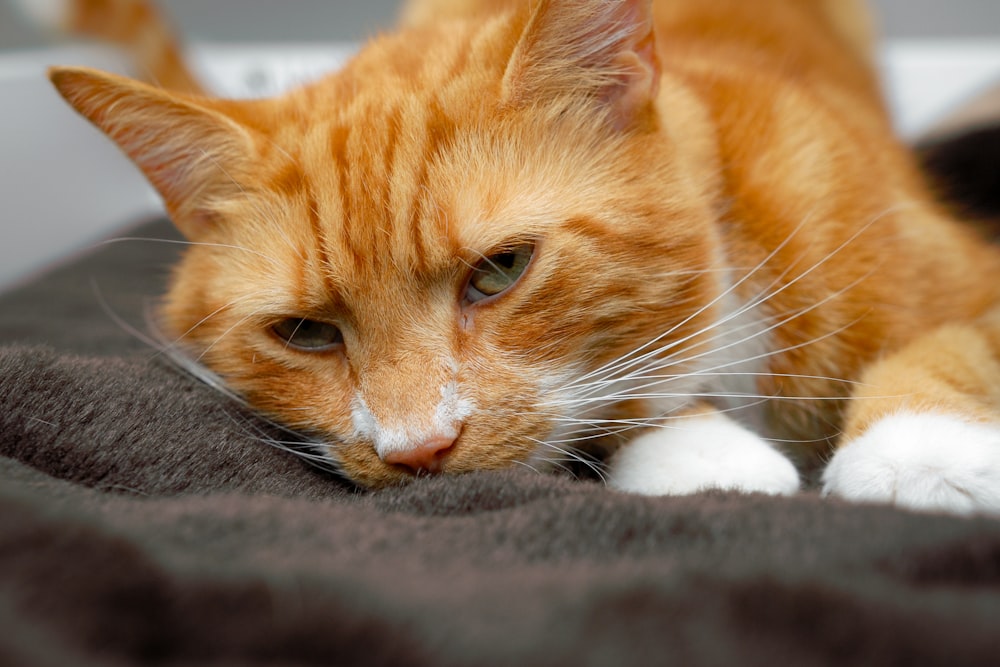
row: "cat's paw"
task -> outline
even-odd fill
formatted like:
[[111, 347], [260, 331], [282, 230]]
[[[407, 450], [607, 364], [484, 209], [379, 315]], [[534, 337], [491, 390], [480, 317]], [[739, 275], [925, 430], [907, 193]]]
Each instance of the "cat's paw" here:
[[684, 495], [710, 489], [736, 490], [744, 492], [758, 492], [775, 495], [795, 493], [799, 487], [798, 473], [790, 461], [761, 438], [721, 414], [712, 412], [681, 419], [667, 427], [652, 430], [629, 442], [615, 453], [608, 464], [608, 484], [620, 490], [647, 495]]
[[978, 513], [1000, 514], [1000, 426], [993, 424], [970, 423], [952, 415], [900, 413], [885, 418], [873, 425], [861, 436], [846, 444], [837, 451], [823, 474], [823, 493], [851, 500], [890, 503], [913, 509], [965, 514]]

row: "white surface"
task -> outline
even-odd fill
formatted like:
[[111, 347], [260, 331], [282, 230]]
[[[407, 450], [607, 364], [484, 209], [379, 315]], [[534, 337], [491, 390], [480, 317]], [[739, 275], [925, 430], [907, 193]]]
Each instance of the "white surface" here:
[[[8, 283], [127, 222], [157, 210], [158, 201], [141, 176], [104, 136], [84, 121], [63, 102], [44, 75], [43, 56], [25, 55], [0, 58], [0, 198], [3, 208], [0, 217], [0, 285]], [[52, 54], [53, 61], [82, 62], [109, 70], [122, 71], [122, 62], [112, 52], [94, 50]]]
[[889, 43], [883, 52], [884, 87], [899, 130], [904, 137], [911, 138], [918, 136], [957, 105], [992, 85], [1000, 84], [1000, 39], [986, 40], [897, 41]]
[[[16, 282], [34, 271], [113, 232], [117, 228], [160, 211], [158, 200], [132, 165], [104, 137], [65, 106], [43, 75], [46, 66], [54, 64], [83, 64], [123, 72], [123, 60], [108, 50], [80, 47], [0, 55], [0, 201], [4, 202], [0, 225], [0, 287]], [[979, 90], [1000, 79], [1000, 40], [972, 42], [895, 42], [885, 49], [886, 88], [901, 131], [907, 137], [916, 136], [944, 113]], [[353, 45], [342, 43], [312, 46], [202, 46], [193, 53], [208, 81], [223, 94], [241, 96], [267, 94], [335, 68], [353, 51]]]

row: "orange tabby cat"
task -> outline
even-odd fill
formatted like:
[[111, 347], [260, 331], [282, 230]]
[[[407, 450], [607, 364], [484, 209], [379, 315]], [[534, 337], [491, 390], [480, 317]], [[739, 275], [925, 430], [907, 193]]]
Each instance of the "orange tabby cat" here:
[[[163, 325], [191, 355], [259, 410], [302, 432], [350, 478], [369, 487], [400, 483], [419, 475], [558, 463], [577, 448], [604, 453], [609, 485], [637, 493], [678, 494], [714, 487], [787, 494], [800, 487], [797, 471], [775, 443], [794, 456], [836, 447], [821, 480], [825, 494], [957, 512], [1000, 510], [1000, 254], [945, 214], [929, 195], [908, 153], [894, 137], [871, 66], [868, 16], [855, 0], [537, 0], [530, 2], [420, 0], [409, 5], [400, 31], [373, 40], [341, 71], [275, 99], [233, 101], [171, 91], [84, 68], [55, 68], [50, 75], [62, 96], [127, 152], [161, 193], [170, 216], [192, 244], [177, 268], [162, 310]], [[134, 47], [152, 78], [178, 90], [195, 90], [159, 20], [141, 0], [49, 0], [47, 16]]]

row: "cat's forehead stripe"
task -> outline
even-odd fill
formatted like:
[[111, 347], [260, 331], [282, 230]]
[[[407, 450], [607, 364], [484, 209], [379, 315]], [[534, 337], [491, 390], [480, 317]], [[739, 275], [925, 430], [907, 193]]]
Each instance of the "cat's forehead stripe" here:
[[435, 165], [454, 143], [457, 128], [475, 114], [461, 93], [469, 82], [464, 78], [481, 76], [481, 64], [463, 47], [428, 44], [426, 50], [408, 56], [416, 66], [389, 72], [380, 67], [370, 71], [372, 63], [356, 62], [334, 78], [336, 86], [312, 86], [302, 90], [308, 104], [291, 104], [285, 107], [286, 118], [276, 141], [293, 157], [295, 168], [282, 173], [273, 182], [280, 195], [294, 196], [302, 230], [310, 237], [305, 249], [317, 271], [302, 275], [301, 291], [315, 293], [318, 288], [333, 296], [365, 276], [378, 281], [391, 271], [424, 276], [450, 269], [460, 251], [480, 253], [508, 240], [495, 229], [495, 220], [461, 217], [448, 202], [455, 189], [434, 182]]
[[[436, 249], [448, 244], [437, 203], [429, 200], [428, 171], [436, 157], [450, 142], [455, 125], [432, 103], [421, 100], [405, 105], [388, 103], [370, 110], [363, 122], [339, 122], [327, 126], [326, 155], [311, 156], [306, 168], [312, 176], [311, 190], [314, 197], [328, 191], [332, 193], [321, 201], [321, 223], [327, 242], [339, 242], [342, 253], [356, 262], [365, 261], [375, 262], [368, 269], [383, 270], [389, 264], [406, 264], [419, 271], [425, 269], [424, 262]], [[333, 187], [324, 189], [319, 179], [328, 180]]]

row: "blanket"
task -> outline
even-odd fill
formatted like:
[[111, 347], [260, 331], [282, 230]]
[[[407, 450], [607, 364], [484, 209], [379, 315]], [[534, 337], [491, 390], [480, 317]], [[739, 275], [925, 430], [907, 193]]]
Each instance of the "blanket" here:
[[170, 223], [156, 219], [120, 235], [137, 239], [107, 243], [0, 296], [0, 664], [27, 667], [155, 665], [752, 665], [983, 665], [1000, 663], [1000, 520], [932, 515], [823, 499], [813, 490], [787, 499], [717, 492], [675, 498], [644, 498], [613, 492], [596, 481], [513, 470], [420, 480], [406, 487], [364, 492], [268, 443], [284, 438], [280, 430], [179, 370], [142, 339], [144, 313], [156, 299], [179, 247]]

